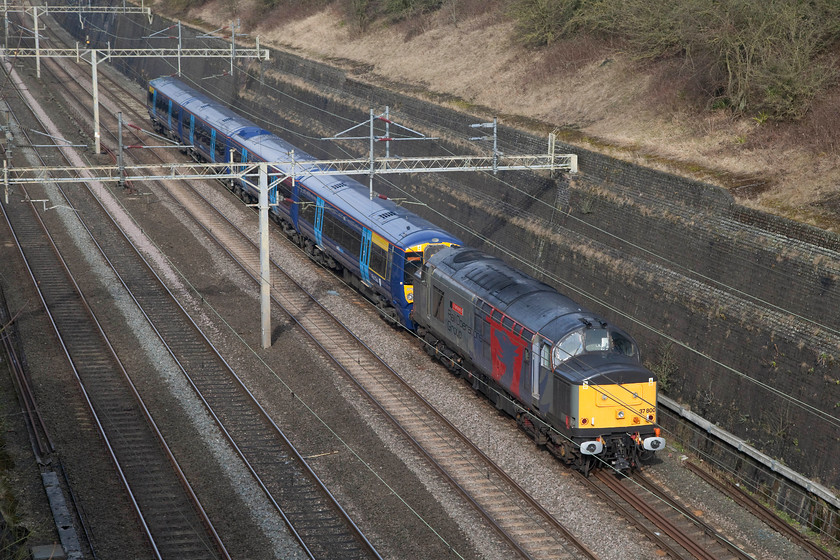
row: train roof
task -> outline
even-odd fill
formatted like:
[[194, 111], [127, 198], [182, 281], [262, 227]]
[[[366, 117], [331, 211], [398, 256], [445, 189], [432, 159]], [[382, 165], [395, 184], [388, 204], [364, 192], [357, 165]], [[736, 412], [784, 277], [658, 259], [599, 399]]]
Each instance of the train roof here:
[[510, 266], [500, 259], [472, 248], [453, 248], [440, 251], [429, 259], [430, 264], [443, 269], [456, 281], [494, 307], [520, 324], [555, 342], [571, 331], [582, 326], [581, 319], [600, 321], [595, 315], [552, 287]]
[[460, 244], [460, 240], [426, 220], [399, 206], [391, 200], [376, 197], [371, 201], [368, 188], [347, 175], [305, 175], [306, 168], [314, 168], [314, 157], [236, 113], [223, 105], [172, 77], [164, 77], [150, 80], [151, 85], [194, 114], [198, 114], [213, 127], [219, 129], [262, 161], [289, 161], [289, 164], [277, 165], [282, 172], [292, 174], [290, 155], [294, 151], [295, 173], [299, 182], [317, 196], [334, 204], [349, 216], [380, 235], [393, 244], [405, 249], [429, 242], [444, 242]]

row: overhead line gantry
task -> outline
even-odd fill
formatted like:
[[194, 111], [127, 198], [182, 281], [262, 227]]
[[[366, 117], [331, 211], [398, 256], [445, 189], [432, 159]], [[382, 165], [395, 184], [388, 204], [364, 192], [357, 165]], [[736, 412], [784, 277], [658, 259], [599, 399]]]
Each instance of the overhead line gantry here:
[[260, 239], [261, 317], [261, 341], [263, 349], [270, 347], [270, 272], [268, 228], [269, 191], [287, 178], [311, 175], [361, 175], [477, 171], [495, 172], [510, 170], [537, 171], [541, 170], [577, 172], [577, 154], [555, 154], [555, 134], [550, 134], [547, 153], [538, 155], [508, 155], [497, 153], [487, 156], [398, 157], [296, 161], [294, 151], [288, 152], [288, 159], [273, 162], [227, 163], [178, 163], [119, 166], [10, 168], [4, 160], [3, 180], [7, 205], [10, 186], [47, 182], [64, 183], [144, 181], [223, 179], [246, 181], [259, 189], [258, 199]]
[[269, 50], [260, 48], [259, 37], [255, 37], [255, 48], [239, 48], [232, 39], [229, 48], [216, 49], [210, 48], [182, 48], [180, 40], [177, 48], [141, 48], [113, 49], [109, 46], [105, 49], [80, 48], [78, 41], [75, 48], [40, 48], [39, 14], [55, 13], [83, 13], [140, 13], [147, 14], [151, 21], [152, 16], [149, 8], [127, 7], [119, 7], [51, 6], [53, 5], [28, 7], [6, 5], [4, 0], [4, 19], [8, 21], [7, 13], [13, 11], [32, 13], [34, 22], [35, 48], [9, 48], [6, 44], [0, 51], [0, 58], [36, 58], [36, 75], [40, 79], [40, 57], [65, 58], [73, 58], [78, 62], [84, 60], [92, 65], [92, 85], [94, 124], [94, 151], [98, 154], [101, 150], [99, 114], [97, 69], [99, 63], [118, 58], [177, 58], [179, 69], [181, 58], [231, 58], [231, 74], [235, 59], [243, 58], [264, 61], [269, 60]]

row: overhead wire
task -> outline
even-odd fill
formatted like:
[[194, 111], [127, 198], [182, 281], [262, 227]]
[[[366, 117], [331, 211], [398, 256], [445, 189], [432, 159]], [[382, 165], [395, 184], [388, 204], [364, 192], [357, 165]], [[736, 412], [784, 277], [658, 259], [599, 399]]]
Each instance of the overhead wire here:
[[[599, 304], [668, 340], [741, 377], [759, 385], [792, 402], [798, 406], [803, 407], [834, 423], [840, 420], [809, 405], [744, 373], [739, 371], [639, 320], [630, 314], [624, 312], [589, 293], [565, 281], [535, 263], [527, 262], [516, 254], [502, 247], [468, 226], [433, 209], [393, 182], [380, 176], [379, 179], [386, 182], [409, 198], [425, 206], [448, 222], [461, 228], [477, 238], [481, 239], [513, 259], [540, 272], [559, 284]], [[779, 306], [721, 282], [678, 263], [649, 249], [577, 217], [568, 212], [563, 212], [564, 217], [574, 220], [601, 233], [671, 265], [679, 269], [765, 305], [821, 327], [830, 332], [838, 332], [832, 326], [825, 325], [806, 317], [793, 313]], [[350, 122], [357, 122], [343, 116], [306, 102], [280, 89], [267, 86], [275, 92], [293, 101], [309, 108], [324, 112], [332, 117]], [[321, 138], [307, 135], [246, 111], [248, 117], [261, 121], [267, 126], [284, 131], [310, 141], [321, 140]], [[492, 180], [500, 181], [506, 186], [542, 205], [549, 206], [546, 202], [506, 181], [486, 174]], [[206, 88], [187, 77], [197, 89], [207, 91], [220, 101], [220, 96], [209, 92]], [[250, 78], [258, 78], [244, 69], [238, 70]], [[347, 149], [335, 147], [347, 155]], [[451, 153], [446, 147], [441, 145], [443, 149]]]
[[[549, 271], [533, 263], [527, 262], [518, 255], [504, 248], [465, 224], [446, 216], [434, 209], [426, 206], [447, 221], [462, 228], [478, 238], [493, 246], [518, 262], [535, 268], [556, 282], [649, 330], [663, 338], [697, 355], [726, 370], [763, 388], [840, 428], [840, 419], [783, 391], [750, 376], [681, 341], [621, 310], [600, 298], [565, 281]], [[626, 243], [688, 272], [694, 272], [685, 267], [656, 253], [577, 218], [564, 211], [564, 216], [570, 217], [613, 237], [619, 241]], [[508, 182], [484, 172], [485, 176], [500, 181], [508, 187], [531, 198], [542, 205], [546, 203]], [[380, 180], [385, 182], [408, 197], [415, 198], [413, 195], [393, 182], [380, 176]], [[720, 285], [727, 286], [704, 275], [697, 274]], [[295, 100], [290, 94], [283, 94]], [[256, 77], [245, 72], [249, 77]], [[451, 154], [452, 152], [441, 146]], [[305, 105], [312, 107], [311, 103]], [[343, 148], [338, 148], [347, 153]], [[335, 114], [328, 112], [331, 116]]]
[[[322, 425], [335, 439], [344, 448], [399, 501], [438, 539], [448, 548], [455, 557], [464, 558], [446, 539], [432, 523], [415, 507], [410, 504], [408, 500], [401, 492], [397, 484], [385, 480], [371, 461], [365, 459], [359, 450], [355, 449], [333, 426], [306, 401], [301, 397], [300, 392], [295, 390], [279, 373], [266, 362], [264, 357], [246, 341], [207, 299], [203, 297], [198, 287], [193, 284], [179, 266], [166, 256], [165, 253], [161, 253], [172, 268], [185, 283], [191, 291], [199, 296], [202, 302], [234, 335], [240, 342], [266, 369], [270, 374], [274, 376], [296, 401]], [[127, 207], [120, 202], [121, 208], [136, 221]], [[161, 249], [153, 239], [147, 239], [159, 250]]]
[[[660, 259], [678, 268], [685, 270], [691, 274], [695, 275], [717, 285], [730, 289], [740, 295], [776, 309], [781, 312], [788, 312], [781, 307], [766, 301], [761, 298], [752, 295], [718, 281], [708, 276], [692, 270], [682, 265], [655, 253], [655, 252], [632, 242], [628, 240], [615, 235], [595, 225], [571, 215], [570, 213], [566, 213], [565, 215], [602, 233], [618, 240], [623, 243], [630, 245], [645, 253]], [[671, 337], [669, 337], [660, 331], [644, 324], [628, 314], [621, 312], [617, 309], [601, 302], [601, 304], [625, 317], [626, 317], [673, 342], [693, 351], [690, 347], [677, 341]], [[537, 268], [533, 263], [527, 263], [531, 266], [542, 271], [545, 274], [563, 285], [568, 285], [552, 274], [541, 268]], [[820, 323], [811, 319], [794, 313], [789, 313], [804, 321], [820, 326]], [[752, 381], [757, 381], [735, 370], [724, 365], [729, 370]], [[495, 245], [497, 249], [509, 255], [508, 256], [516, 258], [511, 252], [505, 250], [497, 245]], [[318, 139], [313, 137], [307, 137], [297, 132], [289, 131], [297, 135], [313, 140]], [[830, 330], [835, 333], [839, 331], [829, 326], [825, 326], [826, 330]], [[524, 193], [530, 196], [539, 203], [546, 204], [532, 195]], [[720, 365], [723, 365], [708, 356], [704, 357]], [[458, 224], [466, 230], [469, 230], [465, 224]], [[458, 223], [457, 221], [447, 218], [447, 220], [453, 223]], [[836, 420], [836, 418], [830, 416], [828, 417]], [[410, 194], [402, 190], [406, 195]], [[771, 391], [775, 389], [768, 387]], [[276, 122], [272, 125], [276, 127]], [[490, 240], [485, 238], [485, 242]], [[293, 99], [296, 98], [289, 96]]]

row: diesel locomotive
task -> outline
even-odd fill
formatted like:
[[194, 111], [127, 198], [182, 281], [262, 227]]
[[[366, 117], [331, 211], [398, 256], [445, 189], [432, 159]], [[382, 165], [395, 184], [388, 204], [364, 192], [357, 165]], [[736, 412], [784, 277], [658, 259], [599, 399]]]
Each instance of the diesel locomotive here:
[[[547, 285], [478, 250], [462, 247], [459, 239], [385, 198], [369, 199], [367, 188], [346, 175], [306, 175], [306, 162], [316, 159], [172, 77], [150, 80], [146, 105], [155, 130], [181, 143], [197, 161], [215, 162], [272, 162], [269, 168], [271, 216], [315, 261], [342, 274], [345, 280], [374, 302], [386, 318], [416, 332], [426, 343], [427, 351], [513, 417], [525, 432], [563, 461], [584, 473], [601, 463], [622, 471], [637, 466], [646, 456], [666, 446], [656, 423], [657, 384], [653, 374], [641, 364], [637, 344], [629, 335]], [[249, 182], [233, 181], [228, 186], [246, 201], [255, 201], [259, 195]], [[297, 173], [293, 180], [280, 161], [288, 161], [293, 150]]]
[[644, 455], [663, 448], [665, 443], [656, 424], [657, 385], [653, 374], [640, 363], [638, 344], [626, 333], [547, 285], [493, 257], [472, 248], [431, 249], [415, 281], [413, 318], [430, 354], [436, 356], [451, 370], [465, 376], [499, 408], [517, 419], [519, 427], [558, 457], [585, 473], [602, 462], [620, 471], [637, 466]]

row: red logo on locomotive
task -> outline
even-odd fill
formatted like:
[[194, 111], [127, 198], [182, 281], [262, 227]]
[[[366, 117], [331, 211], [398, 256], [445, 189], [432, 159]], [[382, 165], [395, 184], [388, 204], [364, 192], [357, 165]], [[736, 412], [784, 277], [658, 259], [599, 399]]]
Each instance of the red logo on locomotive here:
[[515, 336], [512, 332], [503, 328], [501, 324], [491, 320], [491, 344], [492, 376], [494, 380], [507, 388], [514, 396], [519, 397], [519, 390], [520, 380], [523, 364], [524, 353], [527, 343], [519, 337]]

